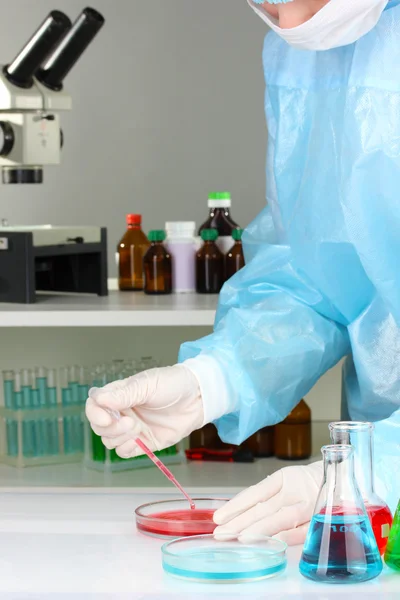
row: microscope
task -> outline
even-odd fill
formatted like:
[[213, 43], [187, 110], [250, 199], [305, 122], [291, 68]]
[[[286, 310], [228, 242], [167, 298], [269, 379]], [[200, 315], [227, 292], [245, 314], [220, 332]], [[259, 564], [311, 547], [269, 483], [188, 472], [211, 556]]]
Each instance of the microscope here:
[[[39, 184], [43, 182], [43, 167], [60, 164], [64, 140], [60, 122], [60, 113], [72, 109], [72, 99], [63, 86], [64, 79], [103, 25], [105, 20], [100, 13], [91, 8], [85, 8], [73, 24], [63, 12], [55, 10], [50, 13], [12, 62], [0, 68], [0, 166], [3, 184]], [[36, 302], [36, 291], [87, 293], [107, 295], [107, 244], [105, 228], [76, 226], [58, 227], [49, 225], [29, 226], [9, 226], [4, 220], [0, 227], [0, 302], [14, 302], [29, 303]]]

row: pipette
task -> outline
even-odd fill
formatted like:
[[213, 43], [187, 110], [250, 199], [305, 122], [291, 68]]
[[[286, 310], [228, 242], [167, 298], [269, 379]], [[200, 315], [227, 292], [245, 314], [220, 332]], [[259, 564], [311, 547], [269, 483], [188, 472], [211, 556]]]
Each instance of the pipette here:
[[[191, 497], [187, 493], [182, 487], [176, 479], [172, 473], [162, 462], [147, 446], [140, 438], [134, 438], [135, 442], [148, 457], [169, 480], [176, 486], [178, 490], [182, 493], [189, 503], [192, 510], [195, 510], [195, 504]], [[109, 409], [105, 409], [115, 420], [119, 421], [121, 417], [120, 413]]]

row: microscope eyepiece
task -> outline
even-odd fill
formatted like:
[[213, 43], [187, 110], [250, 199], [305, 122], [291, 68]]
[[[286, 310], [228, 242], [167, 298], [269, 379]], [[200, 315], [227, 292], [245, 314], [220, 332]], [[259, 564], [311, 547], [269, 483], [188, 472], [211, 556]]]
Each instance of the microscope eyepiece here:
[[62, 84], [64, 79], [82, 54], [94, 38], [105, 22], [104, 18], [99, 12], [92, 8], [85, 8], [69, 30], [55, 49], [35, 75], [42, 84], [53, 90], [57, 91], [62, 89]]
[[4, 70], [5, 75], [10, 82], [19, 87], [28, 88], [32, 86], [32, 77], [37, 70], [54, 49], [71, 26], [71, 20], [62, 12], [54, 9], [46, 18], [31, 38], [15, 58]]

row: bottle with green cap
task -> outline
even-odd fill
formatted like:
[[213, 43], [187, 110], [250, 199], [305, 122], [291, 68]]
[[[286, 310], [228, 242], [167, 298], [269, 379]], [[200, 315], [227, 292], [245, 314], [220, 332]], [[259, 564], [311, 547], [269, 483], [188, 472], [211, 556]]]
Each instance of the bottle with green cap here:
[[224, 257], [217, 245], [218, 233], [216, 229], [203, 229], [201, 232], [201, 237], [204, 243], [196, 255], [196, 291], [199, 293], [219, 293], [224, 281]]
[[199, 229], [199, 236], [204, 229], [216, 229], [218, 233], [218, 239], [217, 244], [223, 254], [225, 254], [230, 248], [232, 242], [231, 238], [233, 230], [238, 228], [238, 224], [233, 221], [230, 214], [231, 202], [231, 194], [228, 192], [211, 192], [208, 197], [208, 202], [209, 214], [208, 218]]
[[144, 270], [144, 290], [146, 294], [156, 295], [163, 294], [172, 294], [172, 260], [170, 255], [164, 246], [163, 242], [167, 236], [163, 230], [153, 230], [149, 232], [148, 238], [151, 245], [144, 256], [143, 262]]
[[244, 266], [245, 262], [244, 258], [242, 242], [242, 238], [243, 230], [239, 228], [233, 230], [232, 237], [234, 241], [233, 245], [225, 256], [225, 277], [227, 281], [230, 278], [236, 273]]

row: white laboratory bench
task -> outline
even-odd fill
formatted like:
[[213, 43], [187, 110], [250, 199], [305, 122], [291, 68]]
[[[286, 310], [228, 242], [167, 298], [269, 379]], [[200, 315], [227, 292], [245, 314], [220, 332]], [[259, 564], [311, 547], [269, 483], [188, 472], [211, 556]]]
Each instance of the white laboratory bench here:
[[[105, 600], [141, 600], [221, 598], [237, 599], [245, 597], [254, 599], [333, 600], [350, 597], [354, 600], [398, 600], [400, 596], [400, 577], [386, 568], [380, 578], [365, 584], [349, 586], [333, 586], [317, 584], [306, 580], [297, 571], [301, 551], [299, 547], [289, 549], [287, 571], [276, 578], [256, 583], [237, 585], [229, 584], [219, 585], [190, 583], [172, 578], [163, 572], [161, 562], [161, 540], [145, 537], [135, 530], [133, 512], [142, 503], [169, 498], [164, 494], [157, 494], [148, 490], [140, 489], [115, 493], [94, 489], [90, 492], [75, 489], [69, 492], [64, 490], [29, 493], [0, 491], [0, 600], [55, 600], [60, 599], [88, 600], [94, 598]], [[220, 486], [218, 495], [224, 496], [226, 490]]]

